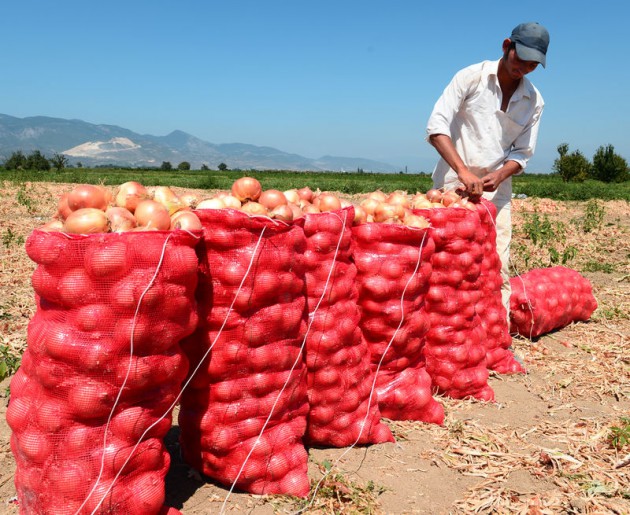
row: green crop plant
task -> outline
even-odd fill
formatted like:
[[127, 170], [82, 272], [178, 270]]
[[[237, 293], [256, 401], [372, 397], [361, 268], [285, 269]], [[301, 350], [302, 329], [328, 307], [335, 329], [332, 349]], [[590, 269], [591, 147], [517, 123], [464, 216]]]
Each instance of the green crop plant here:
[[25, 240], [23, 236], [18, 235], [9, 227], [2, 235], [1, 239], [4, 247], [8, 248], [14, 245], [19, 246], [23, 245]]
[[598, 229], [602, 226], [605, 214], [605, 208], [597, 199], [591, 199], [586, 204], [586, 205], [583, 217], [576, 220], [576, 224], [586, 233], [588, 233]]

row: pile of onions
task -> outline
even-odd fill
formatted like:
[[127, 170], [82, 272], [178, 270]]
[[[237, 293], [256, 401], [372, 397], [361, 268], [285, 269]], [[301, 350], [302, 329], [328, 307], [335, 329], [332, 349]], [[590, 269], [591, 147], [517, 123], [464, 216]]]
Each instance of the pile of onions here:
[[[338, 210], [351, 204], [347, 201], [342, 201], [335, 193], [314, 191], [308, 186], [281, 191], [273, 188], [265, 189], [257, 179], [250, 177], [242, 177], [234, 181], [229, 191], [222, 191], [211, 197], [203, 199], [196, 205], [196, 209], [221, 209], [228, 208], [237, 209], [251, 216], [264, 216], [286, 222], [290, 222], [310, 213], [318, 213]], [[355, 219], [363, 220], [364, 216], [362, 209]]]
[[58, 202], [58, 210], [54, 219], [44, 224], [40, 229], [47, 231], [59, 231], [74, 234], [90, 234], [112, 232], [163, 230], [201, 230], [201, 224], [198, 218], [192, 211], [190, 206], [199, 202], [194, 195], [181, 199], [170, 187], [160, 186], [149, 189], [134, 180], [122, 184], [117, 188], [115, 194], [103, 185], [79, 184], [69, 192], [62, 194]]
[[221, 191], [209, 197], [202, 198], [192, 193], [178, 195], [170, 188], [166, 186], [147, 188], [135, 181], [129, 181], [119, 186], [113, 195], [105, 186], [78, 185], [71, 192], [63, 194], [59, 200], [56, 219], [42, 226], [41, 230], [86, 233], [181, 229], [196, 230], [202, 227], [193, 210], [218, 209], [236, 209], [253, 216], [263, 216], [289, 223], [308, 214], [335, 211], [353, 205], [355, 213], [353, 224], [376, 223], [401, 224], [416, 228], [427, 228], [429, 224], [426, 218], [413, 211], [420, 209], [449, 208], [462, 208], [476, 210], [476, 204], [452, 190], [429, 189], [426, 193], [418, 192], [412, 195], [400, 190], [389, 193], [377, 190], [371, 192], [359, 203], [352, 203], [331, 192], [314, 191], [308, 186], [282, 191], [274, 188], [264, 189], [256, 178], [246, 176], [236, 179], [228, 191]]
[[411, 198], [410, 205], [412, 209], [426, 209], [452, 207], [453, 208], [465, 208], [474, 211], [476, 210], [475, 204], [466, 197], [462, 197], [454, 190], [447, 190], [443, 192], [437, 189], [429, 189], [426, 193], [418, 192]]
[[[418, 194], [414, 198], [410, 198], [406, 192], [402, 191], [395, 191], [388, 195], [381, 191], [377, 190], [369, 194], [359, 205], [355, 207], [355, 225], [374, 222], [378, 223], [401, 224], [416, 228], [426, 228], [430, 225], [424, 216], [413, 214], [414, 202]], [[359, 213], [357, 216], [357, 209]]]

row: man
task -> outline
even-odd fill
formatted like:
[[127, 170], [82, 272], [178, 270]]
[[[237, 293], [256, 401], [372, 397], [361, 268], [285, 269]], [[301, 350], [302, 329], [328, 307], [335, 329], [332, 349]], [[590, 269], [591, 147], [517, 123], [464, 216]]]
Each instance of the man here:
[[541, 65], [545, 67], [549, 36], [548, 31], [538, 23], [531, 22], [518, 25], [502, 43], [503, 57], [497, 61], [486, 61], [464, 68], [455, 75], [436, 103], [427, 125], [428, 140], [436, 149], [441, 157], [433, 173], [434, 188], [463, 190], [473, 197], [482, 195], [496, 205], [498, 213], [496, 222], [497, 236], [497, 248], [502, 264], [502, 300], [509, 316], [510, 285], [509, 280], [509, 249], [512, 231], [510, 205], [512, 191], [511, 176], [523, 172], [534, 151], [544, 102], [539, 92], [525, 76]]

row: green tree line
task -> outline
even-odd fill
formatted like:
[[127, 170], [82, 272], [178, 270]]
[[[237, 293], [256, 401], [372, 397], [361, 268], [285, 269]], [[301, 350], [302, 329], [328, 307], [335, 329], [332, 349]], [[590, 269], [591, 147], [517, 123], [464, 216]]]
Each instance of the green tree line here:
[[593, 179], [608, 183], [620, 183], [630, 180], [630, 172], [627, 161], [622, 157], [615, 153], [613, 145], [599, 146], [591, 162], [578, 150], [569, 153], [569, 143], [562, 143], [556, 148], [560, 156], [554, 161], [553, 168], [554, 172], [561, 177], [564, 182], [583, 182], [588, 179]]
[[[557, 148], [559, 156], [553, 163], [554, 174], [560, 177], [565, 182], [583, 182], [588, 179], [598, 180], [607, 183], [620, 183], [630, 180], [630, 171], [627, 161], [615, 152], [613, 145], [600, 146], [595, 153], [591, 162], [578, 150], [569, 152], [569, 143], [562, 143]], [[23, 170], [48, 171], [52, 169], [61, 170], [70, 165], [68, 159], [64, 154], [55, 153], [52, 158], [47, 158], [38, 149], [26, 155], [21, 151], [14, 151], [3, 165], [6, 170], [16, 171]], [[175, 167], [180, 171], [187, 171], [191, 169], [190, 162], [184, 161]], [[173, 164], [165, 160], [158, 169], [164, 171], [174, 170]], [[225, 163], [221, 163], [217, 166], [219, 171], [225, 171], [229, 168]], [[204, 164], [200, 170], [209, 170], [208, 166]], [[77, 163], [76, 167], [81, 168], [81, 164]], [[359, 168], [358, 173], [364, 172]]]

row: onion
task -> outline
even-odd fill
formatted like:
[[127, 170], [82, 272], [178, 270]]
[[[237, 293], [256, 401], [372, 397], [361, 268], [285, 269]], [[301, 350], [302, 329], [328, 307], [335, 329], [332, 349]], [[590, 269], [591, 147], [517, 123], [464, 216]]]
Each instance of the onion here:
[[101, 189], [103, 192], [104, 197], [105, 201], [105, 205], [108, 206], [112, 203], [113, 199], [113, 194], [111, 190], [101, 183], [100, 185], [96, 186]]
[[191, 231], [198, 230], [202, 230], [202, 225], [197, 215], [190, 211], [179, 211], [172, 216], [171, 225], [172, 230], [178, 229]]
[[302, 209], [303, 213], [308, 214], [310, 213], [313, 214], [321, 213], [321, 210], [316, 205], [312, 204], [306, 204]]
[[109, 221], [104, 211], [96, 208], [81, 208], [71, 213], [65, 221], [63, 228], [65, 232], [77, 234], [82, 234], [103, 233], [109, 231]]
[[203, 209], [222, 209], [226, 207], [225, 203], [222, 198], [214, 197], [213, 198], [205, 199], [198, 203], [196, 209], [200, 210]]
[[387, 195], [379, 189], [368, 194], [368, 198], [372, 198], [376, 200], [381, 202], [385, 202], [387, 199]]
[[[117, 278], [128, 273], [129, 267], [129, 250], [124, 240], [115, 239], [114, 241], [109, 240], [98, 245], [92, 245], [86, 250], [84, 270], [92, 277], [96, 279], [108, 279]], [[95, 320], [104, 320], [99, 317], [95, 317]]]
[[158, 186], [153, 189], [152, 194], [153, 200], [158, 202], [165, 206], [168, 209], [169, 215], [173, 216], [172, 215], [184, 207], [185, 205], [179, 198], [173, 190], [166, 186]]
[[303, 212], [302, 208], [298, 205], [294, 203], [289, 203], [288, 206], [291, 209], [293, 217], [294, 220], [299, 218], [303, 216]]
[[432, 206], [432, 202], [428, 200], [424, 194], [418, 194], [412, 199], [411, 203], [411, 207], [415, 209], [430, 209]]
[[432, 188], [433, 189], [429, 189], [426, 193], [426, 197], [431, 203], [441, 202], [443, 194], [440, 190]]
[[308, 202], [312, 202], [313, 196], [313, 191], [307, 186], [304, 187], [297, 190], [297, 191], [299, 198]]
[[93, 208], [100, 209], [104, 211], [107, 207], [107, 203], [104, 190], [101, 187], [89, 184], [82, 184], [74, 187], [72, 191], [68, 194], [67, 201], [68, 206], [71, 211], [75, 211], [84, 208]]
[[452, 205], [461, 200], [461, 197], [453, 190], [447, 190], [442, 196], [442, 204], [446, 207], [448, 207]]
[[268, 210], [272, 210], [281, 205], [287, 205], [287, 200], [283, 192], [275, 189], [269, 189], [264, 191], [263, 191], [258, 199], [258, 203], [259, 203], [266, 207]]
[[65, 220], [72, 211], [68, 204], [68, 199], [69, 193], [65, 193], [61, 195], [58, 204], [58, 215], [61, 220]]
[[240, 209], [242, 205], [241, 201], [232, 195], [230, 194], [225, 194], [227, 195], [221, 197], [221, 199], [225, 205], [225, 207], [236, 209]]
[[341, 203], [338, 197], [330, 193], [322, 193], [317, 196], [315, 204], [321, 212], [325, 212], [334, 211], [341, 209]]
[[381, 201], [371, 197], [368, 197], [361, 202], [360, 205], [365, 211], [368, 215], [373, 215], [376, 208], [378, 206]]
[[134, 214], [137, 205], [142, 201], [149, 198], [149, 194], [147, 189], [139, 183], [134, 181], [130, 181], [122, 184], [119, 188], [114, 198], [114, 204], [120, 207], [124, 207]]
[[424, 217], [419, 215], [411, 214], [407, 214], [403, 220], [404, 224], [410, 227], [421, 228], [428, 228], [429, 224], [428, 220]]
[[291, 208], [287, 205], [279, 205], [270, 211], [269, 216], [274, 219], [277, 219], [282, 221], [289, 222], [293, 221], [293, 212]]
[[396, 205], [400, 205], [404, 207], [409, 207], [410, 203], [409, 199], [406, 193], [401, 191], [396, 191], [392, 193], [387, 197], [387, 203]]
[[379, 203], [374, 212], [374, 222], [397, 222], [403, 219], [405, 212], [403, 207], [399, 205], [385, 203], [385, 202]]
[[179, 198], [181, 202], [187, 206], [195, 209], [200, 200], [198, 195], [197, 195], [193, 193], [185, 193], [187, 194], [180, 195]]
[[300, 199], [300, 197], [297, 189], [291, 189], [283, 192], [288, 203], [298, 204]]
[[268, 216], [268, 209], [260, 203], [254, 201], [250, 201], [243, 204], [240, 210], [250, 215], [259, 215]]
[[355, 216], [354, 214], [353, 224], [355, 225], [359, 225], [367, 222], [367, 217], [368, 215], [365, 209], [361, 206], [355, 206], [354, 208]]
[[171, 219], [167, 208], [158, 202], [157, 201], [146, 199], [137, 204], [134, 214], [136, 218], [138, 225], [145, 229], [169, 230], [171, 223]]
[[231, 189], [232, 195], [242, 202], [249, 200], [256, 201], [260, 196], [262, 192], [262, 187], [260, 183], [257, 179], [250, 177], [242, 177], [233, 182]]
[[64, 226], [64, 222], [60, 220], [52, 220], [37, 228], [40, 230], [47, 232], [51, 232], [62, 231]]
[[123, 232], [131, 230], [137, 226], [137, 222], [133, 214], [125, 208], [116, 206], [112, 206], [107, 209], [105, 213], [109, 221], [112, 232]]

